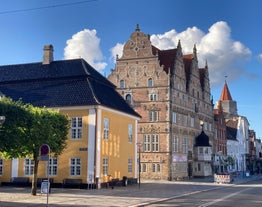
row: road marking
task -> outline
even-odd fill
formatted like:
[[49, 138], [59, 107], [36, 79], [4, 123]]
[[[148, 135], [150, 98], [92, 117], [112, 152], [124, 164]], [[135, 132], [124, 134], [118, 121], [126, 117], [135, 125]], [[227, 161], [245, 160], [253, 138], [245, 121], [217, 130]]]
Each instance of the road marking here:
[[226, 199], [234, 196], [238, 194], [251, 189], [252, 188], [246, 188], [248, 189], [244, 189], [237, 192], [233, 193], [221, 198], [215, 200], [211, 202], [209, 202], [205, 204], [203, 204], [197, 207], [206, 207], [222, 201], [226, 200]]

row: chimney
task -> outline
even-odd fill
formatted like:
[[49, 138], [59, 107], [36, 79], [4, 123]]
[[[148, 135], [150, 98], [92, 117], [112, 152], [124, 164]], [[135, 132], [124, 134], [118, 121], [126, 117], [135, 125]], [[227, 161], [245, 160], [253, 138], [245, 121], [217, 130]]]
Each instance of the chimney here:
[[53, 60], [53, 46], [51, 45], [45, 45], [44, 48], [43, 60], [42, 64], [50, 64]]

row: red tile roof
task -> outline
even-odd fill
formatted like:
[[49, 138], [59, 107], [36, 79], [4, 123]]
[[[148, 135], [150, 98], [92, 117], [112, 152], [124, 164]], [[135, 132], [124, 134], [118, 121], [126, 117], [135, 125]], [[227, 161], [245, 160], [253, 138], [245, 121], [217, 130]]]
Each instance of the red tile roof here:
[[220, 98], [221, 101], [226, 100], [233, 100], [228, 87], [226, 81], [222, 90], [222, 92]]

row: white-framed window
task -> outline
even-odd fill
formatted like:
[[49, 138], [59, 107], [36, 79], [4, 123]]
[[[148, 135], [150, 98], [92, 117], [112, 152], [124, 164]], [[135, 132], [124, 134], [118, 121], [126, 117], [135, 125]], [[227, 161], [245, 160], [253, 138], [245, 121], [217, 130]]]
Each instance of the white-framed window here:
[[153, 82], [152, 78], [149, 78], [148, 81], [148, 87], [153, 87]]
[[157, 121], [158, 121], [158, 111], [149, 111], [149, 121], [154, 121], [152, 122]]
[[104, 133], [104, 140], [108, 140], [109, 136], [109, 119], [108, 118], [104, 118], [104, 131], [103, 129]]
[[81, 159], [79, 158], [71, 158], [70, 161], [70, 176], [80, 176], [81, 174]]
[[187, 153], [188, 151], [187, 137], [183, 137], [182, 144], [182, 153]]
[[0, 176], [4, 175], [3, 174], [3, 159], [0, 158]]
[[132, 143], [133, 139], [133, 128], [132, 124], [128, 124], [128, 142], [131, 143]]
[[150, 93], [149, 96], [149, 101], [157, 101], [158, 99], [157, 93]]
[[108, 175], [108, 158], [106, 157], [104, 157], [102, 161], [102, 165], [103, 175], [106, 176]]
[[143, 151], [146, 152], [150, 152], [151, 150], [151, 144], [150, 135], [144, 135], [143, 138]]
[[72, 117], [71, 120], [71, 139], [81, 139], [82, 137], [82, 117]]
[[152, 172], [153, 172], [157, 173], [161, 171], [161, 167], [159, 163], [152, 163]]
[[159, 150], [159, 135], [155, 134], [145, 134], [143, 138], [143, 151], [146, 152], [158, 152]]
[[190, 120], [190, 126], [193, 127], [194, 127], [194, 117], [191, 117]]
[[184, 115], [184, 121], [183, 125], [186, 126], [187, 126], [188, 122], [188, 118], [187, 115]]
[[132, 165], [133, 167], [132, 162], [132, 158], [128, 158], [128, 173], [132, 173]]
[[58, 168], [58, 163], [57, 158], [50, 158], [49, 161], [49, 171], [48, 172], [50, 176], [57, 176]]
[[142, 172], [147, 172], [147, 164], [146, 163], [142, 163], [142, 164], [141, 168]]
[[175, 119], [177, 119], [176, 114], [176, 112], [173, 112], [172, 115], [172, 122], [175, 123], [178, 121]]
[[178, 136], [174, 135], [173, 138], [173, 150], [174, 152], [178, 152], [179, 150], [179, 141]]
[[24, 160], [24, 172], [25, 176], [29, 176], [33, 175], [34, 167], [34, 160], [27, 158]]
[[120, 88], [125, 88], [125, 81], [124, 80], [120, 80]]
[[151, 135], [152, 149], [153, 152], [158, 152], [159, 150], [159, 136], [154, 134], [152, 135]]
[[177, 122], [179, 125], [180, 125], [182, 121], [182, 115], [180, 114], [179, 113], [177, 119], [178, 117]]

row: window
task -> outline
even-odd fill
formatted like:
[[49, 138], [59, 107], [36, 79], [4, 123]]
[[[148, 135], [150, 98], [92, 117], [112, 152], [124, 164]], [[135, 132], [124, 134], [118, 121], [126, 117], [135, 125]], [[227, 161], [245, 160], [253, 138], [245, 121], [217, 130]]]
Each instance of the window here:
[[144, 135], [143, 146], [143, 150], [144, 152], [148, 152], [151, 151], [150, 135]]
[[58, 165], [57, 158], [50, 158], [49, 161], [49, 175], [52, 176], [56, 176], [57, 175]]
[[184, 137], [182, 141], [182, 153], [187, 153], [188, 149], [187, 148], [187, 137]]
[[132, 127], [133, 129], [132, 124], [129, 124], [128, 127], [128, 142], [131, 143], [132, 141], [133, 134], [132, 136], [132, 132], [133, 133]]
[[181, 116], [183, 115], [179, 114], [178, 115], [178, 124], [181, 124], [181, 118], [182, 120]]
[[172, 115], [172, 122], [175, 123], [176, 123], [176, 112], [173, 112]]
[[184, 115], [184, 126], [187, 126], [188, 119], [187, 115]]
[[70, 161], [70, 176], [80, 176], [81, 174], [81, 159], [79, 158], [71, 158]]
[[3, 175], [3, 159], [0, 159], [0, 176]]
[[128, 173], [132, 173], [132, 158], [128, 158]]
[[175, 134], [173, 137], [173, 150], [174, 152], [178, 152], [179, 150], [179, 141], [177, 136]]
[[108, 175], [108, 158], [103, 158], [102, 169], [103, 167], [103, 175], [106, 176]]
[[131, 104], [132, 98], [131, 100], [131, 95], [129, 94], [127, 94], [125, 99], [128, 104]]
[[24, 161], [24, 170], [25, 176], [29, 176], [33, 175], [34, 167], [34, 161], [31, 159], [26, 158]]
[[152, 151], [154, 152], [158, 152], [159, 150], [159, 139], [158, 135], [151, 135], [152, 147]]
[[156, 93], [152, 93], [150, 94], [149, 95], [149, 101], [157, 101], [158, 99], [157, 94]]
[[153, 87], [153, 82], [152, 78], [149, 78], [148, 81], [148, 87]]
[[159, 150], [159, 136], [155, 134], [147, 134], [149, 135], [144, 135], [143, 142], [143, 151], [146, 152], [150, 152], [150, 151], [154, 152], [158, 152]]
[[191, 127], [194, 127], [194, 119], [195, 118], [191, 117], [190, 124]]
[[72, 117], [71, 120], [71, 139], [81, 139], [82, 137], [82, 117]]
[[125, 83], [124, 80], [120, 80], [120, 88], [124, 88], [125, 87]]
[[152, 172], [160, 172], [160, 164], [156, 163], [152, 163]]
[[149, 111], [149, 121], [157, 121], [158, 119], [158, 111]]
[[104, 140], [108, 140], [109, 132], [109, 119], [108, 118], [104, 118]]
[[147, 172], [147, 166], [144, 162], [142, 165], [142, 172]]

